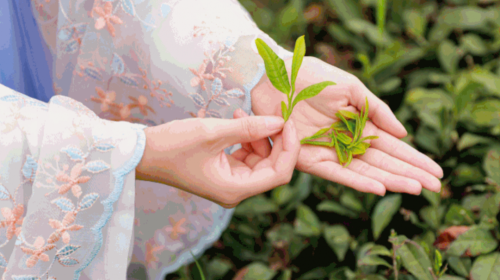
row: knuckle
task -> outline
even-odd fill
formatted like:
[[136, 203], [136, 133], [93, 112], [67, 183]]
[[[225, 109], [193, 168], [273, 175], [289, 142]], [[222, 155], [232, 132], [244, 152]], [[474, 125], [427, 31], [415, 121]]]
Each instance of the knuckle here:
[[246, 119], [242, 119], [242, 132], [243, 132], [245, 137], [249, 139], [256, 139], [257, 136], [258, 138], [259, 128], [256, 123], [252, 121], [248, 118], [244, 118]]
[[362, 161], [359, 161], [357, 169], [358, 169], [358, 173], [362, 175], [366, 174], [370, 170], [370, 166], [366, 163]]

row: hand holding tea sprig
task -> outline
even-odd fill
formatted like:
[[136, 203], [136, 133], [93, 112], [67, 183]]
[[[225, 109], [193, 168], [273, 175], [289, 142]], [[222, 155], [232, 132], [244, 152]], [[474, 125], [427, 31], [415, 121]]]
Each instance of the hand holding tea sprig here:
[[[363, 155], [354, 157], [346, 169], [339, 164], [338, 154], [335, 148], [317, 145], [303, 144], [297, 161], [296, 169], [351, 187], [359, 191], [384, 195], [386, 191], [403, 192], [418, 195], [423, 187], [434, 192], [439, 192], [441, 187], [440, 179], [443, 175], [443, 171], [437, 163], [399, 139], [408, 134], [387, 105], [366, 88], [362, 82], [355, 76], [313, 57], [304, 57], [303, 60], [297, 58], [297, 53], [305, 53], [305, 46], [302, 50], [297, 46], [304, 37], [297, 39], [294, 57], [285, 61], [276, 68], [273, 74], [266, 63], [266, 74], [252, 90], [252, 110], [257, 115], [275, 115], [293, 119], [300, 139], [312, 136], [320, 130], [330, 127], [339, 121], [338, 111], [346, 111], [358, 114], [367, 102], [369, 106], [368, 119], [360, 137], [377, 136], [377, 139], [366, 139], [364, 142], [370, 145]], [[291, 101], [290, 94], [296, 92], [295, 99], [299, 96], [301, 91], [321, 82], [322, 88], [298, 102]], [[275, 59], [273, 53], [263, 54], [262, 42], [257, 39], [256, 43], [260, 53], [266, 61], [265, 55]], [[272, 81], [278, 76], [282, 80], [277, 89]], [[289, 80], [289, 72], [291, 77], [292, 85], [287, 88], [286, 84]], [[325, 81], [334, 81], [336, 85], [325, 83]], [[293, 69], [292, 64], [300, 66]], [[282, 75], [285, 70], [286, 80]]]

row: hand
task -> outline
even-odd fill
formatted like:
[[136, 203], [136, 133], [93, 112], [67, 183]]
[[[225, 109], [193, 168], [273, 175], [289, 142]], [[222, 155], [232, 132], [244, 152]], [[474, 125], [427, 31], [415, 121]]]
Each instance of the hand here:
[[[233, 208], [243, 200], [254, 195], [265, 192], [275, 187], [286, 184], [290, 181], [295, 167], [300, 148], [300, 143], [293, 122], [288, 122], [285, 126], [283, 118], [254, 116], [235, 120], [209, 118], [205, 119], [198, 118], [173, 121], [165, 124], [145, 129], [146, 139], [146, 145], [143, 157], [136, 169], [136, 179], [157, 182], [170, 185], [212, 201], [226, 208]], [[243, 148], [230, 155], [225, 154], [224, 149], [238, 143], [242, 143]], [[275, 141], [271, 151], [267, 137], [275, 134]], [[235, 111], [235, 116], [244, 116]], [[266, 122], [273, 125], [266, 128]]]
[[[338, 121], [334, 114], [340, 110], [346, 110], [358, 113], [364, 105], [367, 96], [369, 104], [369, 116], [371, 120], [367, 121], [362, 137], [373, 135], [380, 138], [368, 142], [372, 145], [364, 155], [355, 157], [347, 168], [341, 167], [334, 149], [322, 146], [302, 145], [296, 167], [300, 171], [312, 174], [353, 188], [359, 191], [385, 195], [386, 189], [395, 192], [402, 192], [419, 195], [422, 187], [435, 192], [439, 192], [441, 187], [440, 180], [435, 177], [442, 178], [443, 172], [440, 166], [428, 157], [413, 148], [399, 139], [407, 135], [405, 128], [397, 119], [388, 106], [367, 89], [361, 81], [353, 75], [313, 57], [305, 57], [297, 78], [296, 87], [296, 94], [309, 85], [324, 81], [332, 81], [338, 84], [334, 86], [328, 86], [317, 96], [300, 102], [296, 105], [290, 118], [294, 121], [300, 139], [313, 135], [320, 129], [328, 127], [334, 122]], [[280, 102], [286, 100], [286, 96], [274, 88], [265, 74], [252, 92], [252, 109], [256, 115], [271, 115], [282, 116]], [[287, 72], [291, 73], [292, 58], [285, 61]]]

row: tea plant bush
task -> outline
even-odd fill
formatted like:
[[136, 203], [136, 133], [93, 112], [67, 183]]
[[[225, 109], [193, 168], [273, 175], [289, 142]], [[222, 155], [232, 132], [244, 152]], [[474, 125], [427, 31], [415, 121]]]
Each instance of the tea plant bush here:
[[[356, 75], [378, 96], [389, 104], [408, 131], [405, 141], [431, 157], [443, 167], [442, 192], [437, 194], [424, 190], [420, 196], [390, 193], [383, 197], [364, 193], [297, 171], [290, 183], [258, 196], [247, 199], [238, 206], [230, 225], [217, 243], [198, 259], [206, 279], [300, 279], [380, 280], [385, 279], [415, 280], [495, 280], [500, 279], [499, 215], [500, 191], [500, 2], [495, 0], [330, 0], [320, 1], [298, 0], [281, 1], [261, 0], [240, 0], [262, 30], [292, 52], [297, 37], [305, 34], [306, 56], [315, 56]], [[196, 265], [192, 263], [167, 279], [201, 279]]]

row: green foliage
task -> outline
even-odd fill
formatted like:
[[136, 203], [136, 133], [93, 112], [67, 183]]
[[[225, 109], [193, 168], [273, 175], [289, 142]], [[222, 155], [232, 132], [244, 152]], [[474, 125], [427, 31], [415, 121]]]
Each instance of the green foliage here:
[[258, 38], [256, 40], [256, 44], [259, 53], [264, 61], [267, 75], [274, 87], [287, 95], [289, 107], [282, 101], [281, 106], [283, 118], [286, 122], [290, 116], [296, 104], [300, 101], [316, 96], [326, 87], [330, 85], [335, 85], [336, 83], [329, 81], [322, 82], [309, 86], [301, 91], [292, 102], [293, 97], [295, 93], [295, 84], [298, 72], [303, 60], [306, 51], [305, 47], [304, 36], [302, 36], [297, 39], [293, 56], [291, 79], [292, 84], [291, 91], [287, 73], [284, 62], [262, 39]]
[[[299, 47], [298, 40], [303, 34], [305, 55], [317, 57], [357, 76], [374, 93], [389, 105], [409, 133], [402, 140], [431, 157], [443, 167], [442, 192], [437, 194], [424, 190], [420, 196], [387, 193], [385, 197], [367, 194], [297, 171], [289, 184], [274, 189], [264, 194], [248, 199], [237, 206], [232, 221], [217, 243], [197, 260], [208, 280], [252, 279], [399, 280], [493, 280], [500, 279], [499, 228], [500, 189], [500, 2], [496, 0], [430, 0], [426, 1], [374, 0], [281, 0], [238, 0], [250, 13], [261, 30], [268, 34], [287, 50], [292, 51]], [[299, 67], [292, 69], [290, 79], [282, 63], [269, 52], [268, 57], [275, 60], [275, 68], [266, 69], [267, 74], [282, 80], [277, 88], [286, 94], [288, 103], [284, 102], [284, 112], [292, 108], [293, 100], [289, 99]], [[335, 137], [343, 146], [354, 140], [356, 121], [348, 112], [338, 112], [347, 120], [333, 127], [350, 138]], [[168, 279], [200, 279], [197, 265], [193, 263], [172, 275]], [[329, 127], [312, 134], [310, 141], [319, 141], [333, 130]]]

